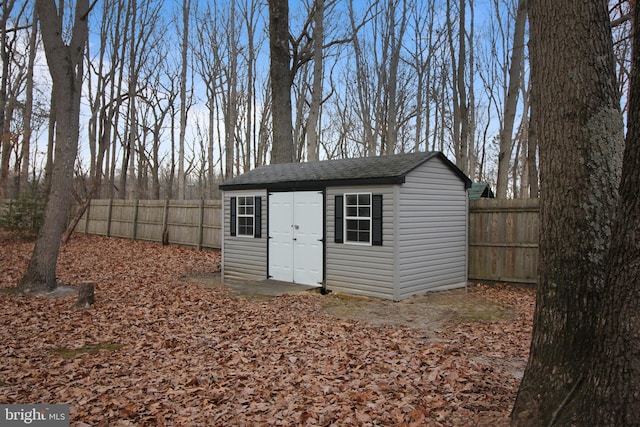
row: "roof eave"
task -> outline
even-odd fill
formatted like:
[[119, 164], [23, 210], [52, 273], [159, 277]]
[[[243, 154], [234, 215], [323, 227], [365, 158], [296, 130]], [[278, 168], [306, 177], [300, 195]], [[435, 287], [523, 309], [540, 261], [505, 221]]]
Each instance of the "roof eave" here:
[[328, 187], [361, 186], [388, 185], [403, 184], [405, 181], [405, 175], [400, 176], [365, 178], [342, 179], [322, 180], [288, 181], [268, 183], [223, 184], [218, 185], [221, 191], [247, 190], [266, 189], [270, 191], [287, 191], [324, 189]]

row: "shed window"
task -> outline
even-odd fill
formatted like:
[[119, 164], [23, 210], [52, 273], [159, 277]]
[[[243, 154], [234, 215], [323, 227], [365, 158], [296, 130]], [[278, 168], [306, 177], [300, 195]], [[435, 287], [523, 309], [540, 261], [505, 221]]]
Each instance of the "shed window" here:
[[259, 196], [239, 196], [230, 198], [230, 207], [229, 228], [230, 236], [245, 236], [261, 238], [262, 231], [261, 222], [262, 198]]
[[345, 242], [358, 243], [371, 244], [371, 193], [359, 193], [357, 194], [345, 194]]
[[383, 225], [382, 216], [382, 204], [383, 196], [380, 194], [362, 193], [351, 193], [353, 194], [335, 195], [335, 243], [350, 243], [377, 246], [383, 246], [382, 236]]
[[254, 237], [254, 197], [239, 196], [237, 199], [237, 232], [238, 236], [247, 236]]

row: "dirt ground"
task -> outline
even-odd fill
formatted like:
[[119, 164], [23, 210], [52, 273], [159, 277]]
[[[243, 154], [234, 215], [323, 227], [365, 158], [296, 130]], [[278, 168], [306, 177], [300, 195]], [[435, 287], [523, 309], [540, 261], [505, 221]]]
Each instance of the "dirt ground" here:
[[[364, 321], [373, 325], [401, 325], [424, 331], [426, 335], [431, 336], [441, 331], [445, 324], [502, 321], [515, 320], [516, 313], [513, 307], [509, 307], [487, 299], [483, 293], [478, 291], [476, 284], [471, 284], [466, 288], [435, 292], [414, 296], [399, 302], [375, 298], [332, 292], [324, 296], [322, 307], [327, 314], [340, 319]], [[220, 273], [201, 273], [183, 277], [186, 281], [214, 286], [221, 286]], [[263, 300], [271, 298], [261, 295], [252, 295], [244, 293], [236, 293], [237, 297], [242, 299]]]
[[505, 308], [497, 303], [487, 299], [471, 287], [415, 296], [399, 302], [334, 293], [327, 295], [323, 307], [326, 312], [336, 317], [355, 320], [360, 320], [379, 325], [402, 325], [431, 332], [439, 332], [444, 323], [472, 322], [510, 320], [516, 316], [513, 308]]

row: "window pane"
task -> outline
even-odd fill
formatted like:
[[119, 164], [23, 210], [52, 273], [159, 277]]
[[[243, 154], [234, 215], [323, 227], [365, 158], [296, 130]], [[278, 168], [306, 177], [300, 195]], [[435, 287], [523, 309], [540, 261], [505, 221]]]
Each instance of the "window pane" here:
[[346, 240], [351, 242], [368, 243], [370, 242], [370, 235], [371, 221], [367, 219], [368, 220], [346, 220]]
[[358, 197], [359, 196], [354, 194], [350, 194], [346, 196], [346, 201], [347, 205], [353, 205], [357, 204]]
[[358, 197], [358, 203], [361, 205], [369, 205], [370, 203], [370, 195], [368, 194], [359, 194]]
[[357, 216], [357, 211], [359, 210], [355, 207], [347, 207], [347, 211], [346, 215], [349, 216]]
[[358, 208], [358, 216], [363, 217], [369, 217], [370, 215], [370, 208], [368, 207], [362, 207]]
[[249, 236], [253, 235], [253, 217], [249, 216], [247, 217], [239, 217], [238, 220], [238, 234], [241, 235]]

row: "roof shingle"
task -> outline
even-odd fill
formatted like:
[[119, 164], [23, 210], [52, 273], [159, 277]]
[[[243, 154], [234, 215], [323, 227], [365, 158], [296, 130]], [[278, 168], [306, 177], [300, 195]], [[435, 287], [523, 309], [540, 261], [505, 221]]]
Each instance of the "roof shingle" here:
[[274, 164], [265, 166], [261, 166], [224, 182], [219, 186], [221, 190], [255, 189], [259, 188], [280, 189], [323, 188], [330, 186], [366, 184], [399, 184], [404, 182], [405, 177], [409, 172], [430, 159], [438, 157], [443, 160], [452, 171], [461, 178], [468, 188], [470, 180], [452, 163], [440, 152], [417, 152], [375, 157], [352, 158], [299, 163]]

